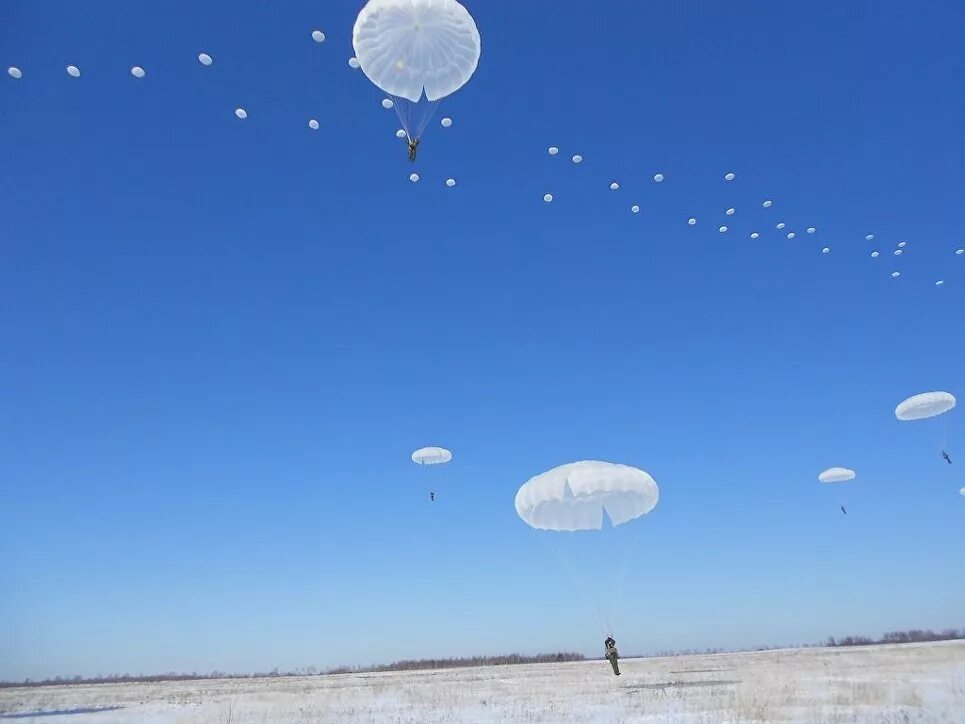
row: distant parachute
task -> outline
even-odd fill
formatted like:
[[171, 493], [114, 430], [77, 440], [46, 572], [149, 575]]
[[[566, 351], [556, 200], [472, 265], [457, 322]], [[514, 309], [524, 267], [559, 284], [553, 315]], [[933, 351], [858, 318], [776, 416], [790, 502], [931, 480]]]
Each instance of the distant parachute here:
[[450, 178], [446, 180], [446, 186], [451, 188], [452, 187], [456, 186], [456, 180], [452, 178]]
[[395, 104], [392, 99], [386, 98], [381, 101], [382, 108], [387, 109], [393, 109]]
[[406, 131], [403, 129], [398, 129], [395, 134], [396, 138], [403, 139], [407, 137]]
[[360, 63], [356, 57], [351, 57], [348, 61], [349, 66], [354, 69], [360, 69]]
[[829, 247], [825, 247], [821, 250], [823, 254], [827, 254], [831, 251]]
[[540, 530], [563, 531], [599, 530], [604, 528], [604, 514], [613, 526], [618, 526], [651, 512], [658, 502], [659, 490], [655, 480], [645, 471], [629, 466], [598, 461], [581, 461], [560, 466], [532, 478], [521, 486], [516, 496], [515, 507], [520, 518], [530, 526]]
[[213, 58], [209, 54], [205, 53], [200, 53], [198, 56], [198, 60], [202, 65], [209, 66], [213, 64]]
[[939, 286], [939, 287], [944, 285], [944, 280], [938, 280], [935, 282], [935, 286]]
[[750, 238], [755, 240], [759, 238], [759, 233], [755, 231], [750, 234]]
[[807, 229], [807, 233], [809, 234], [813, 234], [816, 232], [816, 228], [814, 227], [808, 227]]
[[409, 179], [412, 183], [417, 183], [420, 179], [420, 177], [418, 173], [414, 173], [410, 174]]
[[248, 117], [247, 111], [243, 108], [238, 107], [235, 111], [236, 118], [243, 120]]
[[897, 271], [894, 271], [891, 276], [896, 279], [900, 277], [901, 275], [901, 273]]
[[787, 239], [790, 240], [794, 239], [796, 237], [796, 233], [792, 231], [793, 232], [789, 232], [786, 236]]
[[907, 241], [899, 241], [897, 247], [902, 249], [907, 245]]
[[846, 482], [855, 479], [856, 473], [851, 469], [840, 467], [832, 467], [822, 472], [818, 477], [819, 481], [826, 484]]
[[658, 173], [653, 176], [653, 181], [657, 183], [662, 183], [665, 177], [662, 173]]
[[550, 146], [548, 150], [549, 155], [554, 156], [558, 154], [559, 152], [559, 148], [554, 146]]
[[955, 253], [955, 254], [960, 256], [964, 254], [965, 254], [965, 249], [957, 249]]
[[960, 489], [960, 495], [965, 496], [965, 487], [964, 487]]
[[631, 212], [634, 214], [638, 214], [640, 211], [640, 206], [635, 204], [631, 206]]
[[311, 130], [318, 130], [319, 128], [319, 122], [315, 119], [311, 119], [308, 124]]
[[881, 254], [877, 251], [872, 251], [871, 253], [871, 257], [874, 258], [878, 258], [880, 255]]
[[719, 232], [721, 233], [725, 233], [728, 231], [728, 227], [725, 225], [723, 225], [719, 227]]
[[778, 230], [782, 230], [786, 227], [786, 223], [785, 222], [781, 222], [777, 224], [776, 227]]
[[577, 154], [573, 156], [572, 157], [572, 163], [577, 164], [578, 164], [582, 163], [583, 159], [582, 155]]
[[735, 213], [735, 209], [733, 208], [728, 208], [725, 213], [725, 214], [729, 216], [733, 216]]
[[875, 235], [872, 233], [870, 233], [866, 235], [865, 239], [868, 241], [872, 241], [875, 239]]
[[727, 181], [733, 181], [736, 177], [735, 173], [729, 172], [723, 178]]
[[134, 66], [131, 70], [131, 74], [136, 78], [140, 79], [145, 77], [145, 72], [143, 68], [139, 66]]
[[619, 189], [620, 188], [620, 184], [619, 183], [614, 181], [610, 184], [609, 188], [614, 191]]
[[697, 221], [696, 217], [692, 217], [688, 219], [688, 225], [692, 225], [690, 226], [696, 225]]
[[66, 68], [66, 72], [72, 77], [79, 78], [81, 74], [79, 68], [73, 65], [68, 65]]
[[769, 208], [773, 205], [773, 201], [769, 199], [763, 202], [762, 206], [765, 208]]
[[544, 202], [548, 203], [552, 202], [554, 198], [552, 194], [545, 194], [543, 198]]
[[325, 34], [319, 30], [314, 30], [311, 34], [313, 40], [317, 43], [323, 43], [326, 38]]
[[396, 110], [410, 140], [419, 138], [427, 125], [438, 101], [455, 92], [468, 82], [476, 70], [481, 52], [481, 39], [475, 22], [465, 7], [455, 0], [370, 0], [358, 14], [353, 31], [353, 47], [362, 71], [374, 85], [394, 98]]
[[451, 127], [453, 122], [451, 118], [447, 117], [441, 119], [441, 123], [440, 121], [441, 126], [447, 128]]
[[411, 459], [414, 463], [425, 466], [449, 463], [452, 459], [452, 453], [447, 449], [439, 447], [425, 447], [414, 451], [411, 455]]
[[934, 391], [915, 395], [901, 402], [894, 411], [898, 420], [905, 421], [912, 421], [925, 419], [937, 416], [948, 412], [956, 406], [956, 399], [952, 394], [942, 391]]
[[22, 79], [22, 71], [18, 67], [10, 66], [7, 71], [9, 76], [15, 79]]

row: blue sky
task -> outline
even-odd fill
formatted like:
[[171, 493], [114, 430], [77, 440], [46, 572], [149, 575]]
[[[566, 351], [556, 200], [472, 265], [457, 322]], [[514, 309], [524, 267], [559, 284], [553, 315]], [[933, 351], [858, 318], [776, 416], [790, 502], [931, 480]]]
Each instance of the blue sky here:
[[[616, 531], [561, 542], [583, 568], [573, 587], [546, 542], [517, 518], [512, 501], [520, 483], [552, 466], [589, 457], [648, 469], [662, 487], [660, 505], [623, 535], [626, 585], [616, 637], [626, 652], [798, 642], [907, 627], [964, 625], [962, 426], [952, 415], [916, 425], [898, 424], [892, 410], [903, 397], [930, 389], [965, 390], [965, 255], [965, 140], [963, 99], [965, 11], [957, 2], [750, 2], [470, 3], [484, 41], [481, 63], [473, 80], [442, 106], [455, 125], [425, 134], [414, 185], [392, 114], [361, 73], [348, 68], [355, 3], [206, 3], [187, 12], [164, 3], [89, 3], [7, 0], [0, 6], [0, 65], [21, 67], [23, 79], [0, 78], [0, 497], [0, 679], [117, 672], [249, 670], [379, 662], [401, 658], [569, 649], [598, 654], [600, 629], [580, 595], [597, 595], [592, 580], [614, 569]], [[408, 453], [426, 444], [446, 445], [456, 456], [445, 468], [419, 470]], [[853, 467], [860, 477], [840, 493], [817, 484], [817, 473], [835, 464]], [[956, 466], [943, 464], [936, 448], [946, 431]], [[780, 220], [799, 233], [791, 242], [773, 228]], [[216, 58], [207, 70], [194, 59], [203, 50]]]

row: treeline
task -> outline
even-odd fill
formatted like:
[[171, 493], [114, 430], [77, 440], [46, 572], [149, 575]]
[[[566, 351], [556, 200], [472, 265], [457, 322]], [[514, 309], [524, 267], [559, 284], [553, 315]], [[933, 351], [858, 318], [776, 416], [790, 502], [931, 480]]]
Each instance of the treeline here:
[[927, 630], [914, 629], [907, 631], [899, 631], [887, 632], [879, 639], [861, 636], [848, 636], [838, 639], [831, 637], [825, 642], [825, 646], [834, 647], [861, 646], [944, 641], [965, 639], [965, 629], [948, 628], [938, 632]]
[[335, 674], [381, 672], [478, 667], [523, 664], [551, 663], [577, 661], [585, 661], [585, 656], [579, 653], [565, 652], [548, 654], [526, 655], [514, 654], [484, 657], [407, 660], [400, 661], [389, 664], [365, 667], [343, 667], [327, 670], [324, 674]]
[[276, 668], [266, 673], [235, 674], [218, 671], [207, 673], [177, 673], [173, 672], [151, 675], [114, 674], [94, 677], [59, 677], [36, 681], [28, 679], [21, 682], [0, 681], [0, 688], [92, 684], [151, 683], [217, 679], [243, 679], [310, 676], [343, 674], [475, 667], [520, 664], [548, 663], [586, 660], [582, 654], [566, 652], [528, 656], [517, 654], [483, 657], [405, 660], [383, 665], [341, 667], [320, 671], [314, 666], [287, 671], [281, 671]]

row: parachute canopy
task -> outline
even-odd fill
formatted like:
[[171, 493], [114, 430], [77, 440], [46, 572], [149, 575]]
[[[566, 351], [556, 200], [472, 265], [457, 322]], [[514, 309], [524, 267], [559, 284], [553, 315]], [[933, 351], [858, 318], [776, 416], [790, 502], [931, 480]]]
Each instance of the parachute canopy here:
[[957, 401], [953, 395], [947, 392], [936, 391], [915, 395], [905, 400], [898, 405], [895, 411], [897, 419], [903, 421], [911, 421], [925, 419], [946, 413], [955, 407]]
[[630, 466], [599, 461], [581, 461], [563, 465], [534, 477], [521, 486], [515, 498], [516, 511], [525, 522], [536, 529], [559, 531], [598, 530], [603, 527], [604, 510], [614, 526], [620, 525], [650, 512], [657, 505], [659, 494], [657, 484], [647, 472]]
[[460, 89], [476, 71], [481, 51], [481, 39], [474, 20], [464, 6], [455, 0], [369, 0], [356, 19], [353, 32], [353, 47], [361, 68], [370, 81], [386, 93], [418, 103], [424, 94], [429, 102], [438, 100]]
[[203, 65], [208, 66], [212, 65], [213, 61], [212, 57], [206, 53], [199, 53], [198, 58], [199, 62]]
[[421, 465], [433, 465], [447, 463], [452, 460], [452, 454], [449, 450], [439, 447], [427, 447], [414, 451], [411, 456], [412, 461]]
[[818, 477], [819, 481], [825, 484], [846, 482], [855, 479], [856, 475], [855, 471], [847, 468], [839, 467], [832, 467], [822, 472]]

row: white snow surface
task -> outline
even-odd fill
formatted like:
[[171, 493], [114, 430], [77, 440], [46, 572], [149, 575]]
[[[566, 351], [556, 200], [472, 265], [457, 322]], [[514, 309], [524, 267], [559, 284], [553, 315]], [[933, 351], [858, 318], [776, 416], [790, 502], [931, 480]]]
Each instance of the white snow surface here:
[[230, 722], [234, 724], [289, 722], [470, 722], [488, 724], [506, 722], [954, 722], [965, 712], [965, 642], [866, 647], [794, 649], [747, 653], [632, 659], [621, 660], [622, 677], [614, 677], [606, 660], [583, 662], [404, 672], [156, 683], [23, 687], [0, 690], [0, 720], [88, 724]]

